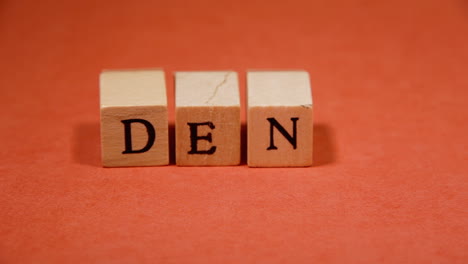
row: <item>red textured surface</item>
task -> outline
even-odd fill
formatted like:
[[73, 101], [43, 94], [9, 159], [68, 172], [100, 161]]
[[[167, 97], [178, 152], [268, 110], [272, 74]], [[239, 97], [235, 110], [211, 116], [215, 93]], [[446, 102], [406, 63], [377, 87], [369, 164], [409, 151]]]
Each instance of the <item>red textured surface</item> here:
[[[466, 1], [296, 1], [173, 1], [19, 1], [5, 0], [0, 3], [0, 118], [0, 263], [9, 263], [317, 263], [468, 263], [468, 109], [466, 101], [468, 97], [468, 5]], [[307, 69], [312, 75], [315, 115], [315, 167], [288, 169], [250, 169], [245, 166], [222, 168], [188, 168], [168, 167], [104, 169], [100, 167], [99, 136], [98, 75], [102, 68], [137, 68], [164, 67], [169, 75], [176, 70], [238, 70], [243, 84], [245, 69]], [[173, 83], [168, 79], [173, 122]]]

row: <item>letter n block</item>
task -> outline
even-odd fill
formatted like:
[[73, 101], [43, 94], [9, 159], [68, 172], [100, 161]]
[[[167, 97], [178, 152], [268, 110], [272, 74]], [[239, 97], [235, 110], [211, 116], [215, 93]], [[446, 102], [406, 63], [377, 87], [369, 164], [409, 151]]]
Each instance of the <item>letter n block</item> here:
[[168, 121], [166, 87], [164, 72], [160, 70], [124, 70], [122, 71], [105, 71], [101, 73], [100, 78], [101, 135], [102, 163], [104, 167], [141, 166], [168, 165], [169, 161], [168, 148]]
[[247, 161], [249, 167], [289, 167], [312, 166], [312, 158], [313, 120], [312, 95], [308, 73], [304, 71], [252, 71], [247, 73], [248, 107], [248, 123], [247, 127], [248, 135], [248, 152]]
[[209, 166], [238, 165], [240, 161], [240, 103], [237, 73], [232, 71], [223, 72], [175, 72], [176, 118], [175, 128], [176, 132], [176, 164], [183, 166]]

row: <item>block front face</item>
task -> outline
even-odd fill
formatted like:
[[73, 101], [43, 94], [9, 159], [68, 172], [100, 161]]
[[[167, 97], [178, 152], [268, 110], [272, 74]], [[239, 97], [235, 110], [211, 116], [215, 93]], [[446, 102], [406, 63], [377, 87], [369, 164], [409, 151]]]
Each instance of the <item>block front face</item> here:
[[312, 166], [313, 114], [312, 93], [310, 87], [310, 82], [308, 73], [304, 71], [252, 71], [247, 73], [248, 107], [248, 165], [252, 167], [279, 167]]
[[253, 107], [248, 109], [248, 165], [252, 167], [280, 167], [303, 166], [312, 166], [313, 118], [312, 107]]
[[102, 158], [103, 166], [108, 167], [133, 166], [145, 166], [166, 165], [169, 163], [168, 144], [168, 130], [167, 107], [161, 106], [147, 106], [145, 107], [114, 107], [101, 109], [101, 124]]
[[177, 165], [188, 166], [217, 166], [238, 165], [240, 162], [240, 107], [178, 107], [176, 111], [176, 161]]

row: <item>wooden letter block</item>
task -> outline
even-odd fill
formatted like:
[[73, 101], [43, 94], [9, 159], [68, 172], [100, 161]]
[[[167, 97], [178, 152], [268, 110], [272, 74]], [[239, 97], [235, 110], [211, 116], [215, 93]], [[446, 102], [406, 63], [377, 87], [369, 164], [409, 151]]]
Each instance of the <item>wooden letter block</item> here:
[[102, 161], [104, 167], [141, 166], [168, 165], [169, 161], [168, 148], [168, 118], [166, 88], [164, 72], [160, 70], [126, 70], [124, 71], [105, 71], [101, 73], [100, 78], [101, 135]]
[[176, 72], [175, 77], [176, 111], [176, 164], [183, 166], [209, 166], [238, 165], [240, 161], [240, 103], [237, 73], [232, 71], [225, 72]]
[[248, 167], [289, 167], [312, 166], [313, 119], [312, 96], [308, 72], [302, 71], [252, 71], [247, 73], [248, 105], [248, 123], [247, 127], [248, 133]]

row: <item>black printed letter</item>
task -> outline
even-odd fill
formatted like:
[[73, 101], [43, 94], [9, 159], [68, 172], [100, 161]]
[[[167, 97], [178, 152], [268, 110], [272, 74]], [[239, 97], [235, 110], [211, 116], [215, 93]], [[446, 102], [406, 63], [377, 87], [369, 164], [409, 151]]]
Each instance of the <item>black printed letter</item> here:
[[[140, 119], [127, 119], [129, 120], [124, 120], [120, 121], [124, 124], [125, 146], [125, 151], [122, 152], [122, 154], [136, 153], [140, 153], [148, 151], [153, 145], [155, 140], [156, 135], [155, 134], [155, 130], [151, 123], [146, 120]], [[148, 135], [148, 140], [146, 144], [142, 149], [138, 150], [133, 150], [132, 147], [131, 125], [131, 123], [132, 123], [140, 123], [142, 124], [146, 127]]]
[[267, 119], [270, 123], [270, 146], [266, 149], [269, 150], [276, 150], [277, 148], [274, 144], [273, 131], [273, 127], [276, 127], [279, 132], [291, 143], [294, 149], [296, 149], [297, 145], [296, 134], [297, 134], [296, 127], [296, 121], [300, 118], [294, 117], [296, 118], [291, 118], [291, 121], [293, 121], [293, 134], [292, 138], [291, 136], [284, 128], [284, 127], [279, 124], [275, 118], [267, 118]]
[[212, 146], [209, 150], [198, 150], [197, 145], [198, 140], [206, 140], [211, 143], [212, 141], [212, 137], [211, 133], [209, 133], [205, 136], [198, 136], [198, 126], [203, 126], [205, 125], [212, 129], [215, 129], [214, 123], [210, 122], [204, 122], [202, 123], [186, 123], [190, 126], [190, 130], [191, 150], [187, 153], [190, 154], [213, 154], [216, 150], [216, 146]]

